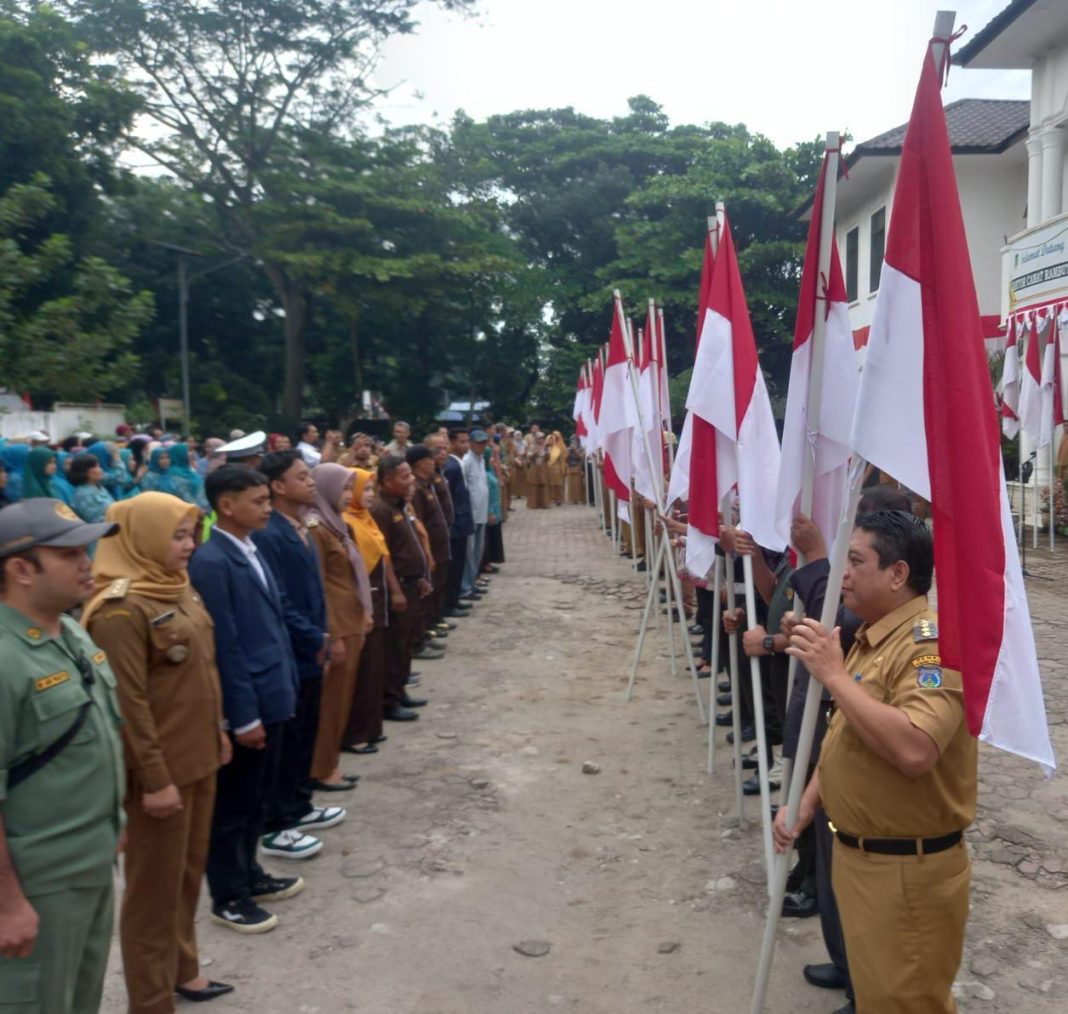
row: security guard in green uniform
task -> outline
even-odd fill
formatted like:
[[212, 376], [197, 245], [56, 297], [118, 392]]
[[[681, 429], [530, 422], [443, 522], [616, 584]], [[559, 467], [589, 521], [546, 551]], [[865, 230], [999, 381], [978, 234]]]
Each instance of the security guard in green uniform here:
[[114, 678], [105, 655], [66, 611], [78, 606], [94, 589], [87, 546], [118, 531], [115, 524], [85, 524], [59, 500], [33, 497], [0, 510], [0, 1003], [5, 1014], [88, 1014], [99, 1010], [112, 928], [113, 892], [112, 867], [120, 842], [124, 772]]

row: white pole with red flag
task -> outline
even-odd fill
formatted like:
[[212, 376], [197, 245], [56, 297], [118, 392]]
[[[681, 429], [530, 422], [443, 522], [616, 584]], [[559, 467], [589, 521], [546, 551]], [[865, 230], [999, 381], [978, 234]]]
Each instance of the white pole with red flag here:
[[[1046, 722], [1040, 674], [1004, 479], [997, 422], [991, 401], [983, 334], [940, 90], [954, 19], [953, 12], [939, 12], [923, 68], [902, 152], [880, 288], [853, 423], [852, 493], [835, 543], [823, 611], [823, 626], [832, 627], [841, 589], [842, 563], [865, 460], [894, 476], [931, 503], [938, 606], [938, 650], [944, 667], [961, 674], [965, 719], [972, 734], [997, 747], [1034, 760], [1050, 772], [1055, 764]], [[752, 1005], [753, 1014], [763, 1009], [788, 859], [779, 856]], [[812, 740], [819, 686], [812, 680], [785, 817], [787, 827], [794, 829]]]
[[[665, 557], [680, 624], [685, 629], [685, 616], [680, 583], [670, 544], [670, 535], [663, 528], [654, 566], [658, 568]], [[659, 609], [659, 595], [655, 582], [649, 589], [635, 653], [628, 682], [627, 699], [632, 699], [635, 682], [651, 610], [654, 606]], [[702, 723], [707, 719], [695, 659], [690, 641], [684, 636], [683, 641], [694, 688], [699, 713]], [[630, 375], [638, 426], [642, 433], [645, 452], [648, 458], [652, 457], [648, 431], [641, 417], [642, 410], [638, 393], [637, 378], [632, 369]], [[614, 296], [615, 307], [624, 340], [627, 344], [626, 353], [629, 362], [633, 362], [633, 343], [623, 315], [621, 294], [616, 290]], [[653, 476], [655, 498], [659, 510], [663, 510], [664, 498], [663, 485], [654, 471]]]

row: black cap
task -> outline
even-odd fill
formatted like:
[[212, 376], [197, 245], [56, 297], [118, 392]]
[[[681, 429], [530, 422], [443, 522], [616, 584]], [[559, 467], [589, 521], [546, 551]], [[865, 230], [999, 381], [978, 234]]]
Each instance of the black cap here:
[[102, 538], [116, 534], [121, 526], [112, 522], [90, 524], [81, 520], [68, 505], [59, 500], [47, 498], [30, 498], [16, 503], [0, 510], [0, 559], [40, 546], [62, 548], [86, 546]]

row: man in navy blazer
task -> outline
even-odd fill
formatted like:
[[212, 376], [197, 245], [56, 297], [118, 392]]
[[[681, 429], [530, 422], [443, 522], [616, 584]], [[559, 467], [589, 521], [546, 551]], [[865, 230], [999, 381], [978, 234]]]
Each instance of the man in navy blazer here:
[[268, 480], [272, 511], [264, 528], [252, 533], [251, 539], [282, 588], [288, 605], [287, 624], [300, 679], [295, 712], [285, 725], [276, 795], [269, 807], [263, 848], [264, 854], [286, 858], [306, 858], [318, 852], [321, 846], [298, 848], [298, 842], [311, 836], [284, 832], [323, 829], [343, 822], [347, 812], [341, 807], [314, 807], [310, 776], [317, 734], [328, 632], [324, 590], [318, 553], [304, 526], [302, 511], [315, 502], [315, 484], [308, 466], [298, 451], [289, 450], [266, 455], [259, 467]]
[[454, 512], [450, 533], [450, 556], [446, 594], [446, 616], [464, 616], [469, 610], [460, 598], [468, 547], [468, 540], [473, 537], [475, 530], [473, 519], [471, 500], [463, 470], [462, 459], [469, 448], [469, 432], [465, 429], [452, 429], [450, 433], [450, 454], [444, 465], [443, 472], [452, 500]]
[[206, 873], [212, 900], [212, 920], [242, 933], [262, 933], [276, 926], [278, 918], [260, 907], [255, 900], [289, 895], [303, 887], [298, 878], [275, 878], [267, 875], [256, 860], [256, 849], [263, 830], [267, 803], [275, 791], [284, 724], [294, 713], [300, 679], [290, 641], [283, 592], [248, 536], [265, 525], [271, 510], [265, 476], [242, 465], [225, 465], [210, 474], [204, 488], [217, 519], [212, 538], [195, 552], [189, 566], [190, 579], [202, 597], [215, 625], [216, 659], [222, 689], [224, 717], [234, 745], [232, 763], [220, 769]]

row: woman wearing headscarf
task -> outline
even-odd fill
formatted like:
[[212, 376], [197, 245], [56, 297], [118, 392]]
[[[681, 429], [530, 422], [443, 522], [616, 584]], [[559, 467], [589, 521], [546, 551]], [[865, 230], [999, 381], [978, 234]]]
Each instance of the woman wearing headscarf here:
[[372, 604], [373, 628], [365, 637], [359, 665], [349, 721], [342, 738], [342, 749], [359, 754], [377, 753], [375, 744], [382, 741], [386, 629], [388, 624], [387, 582], [386, 572], [389, 556], [385, 537], [375, 522], [369, 509], [375, 495], [374, 472], [356, 467], [350, 505], [344, 512], [344, 518], [351, 526], [352, 533], [370, 579]]
[[106, 654], [117, 679], [127, 773], [125, 883], [119, 935], [131, 1014], [174, 1012], [174, 993], [191, 1000], [210, 1000], [233, 989], [200, 976], [194, 918], [208, 850], [217, 768], [230, 760], [230, 742], [222, 730], [221, 692], [216, 666], [212, 620], [190, 584], [186, 568], [194, 547], [196, 509], [171, 495], [152, 492], [111, 505], [106, 519], [120, 523], [119, 533], [99, 545], [93, 569], [96, 591], [85, 607], [83, 623]]
[[481, 568], [481, 572], [495, 573], [497, 565], [505, 562], [502, 526], [502, 506], [499, 453], [496, 444], [485, 447], [484, 455], [489, 495], [486, 535]]
[[69, 481], [74, 490], [70, 506], [86, 523], [98, 523], [104, 521], [107, 510], [115, 500], [102, 485], [104, 474], [97, 458], [93, 455], [83, 452], [74, 456], [71, 463]]
[[141, 489], [146, 492], [151, 491], [167, 493], [177, 495], [175, 487], [170, 475], [171, 458], [172, 448], [157, 446], [151, 451], [148, 468], [141, 481]]
[[572, 504], [586, 504], [585, 475], [585, 457], [576, 435], [572, 439], [566, 455], [567, 471], [567, 503]]
[[56, 453], [44, 446], [33, 448], [28, 454], [23, 472], [22, 499], [43, 497], [54, 498], [52, 478], [56, 471]]
[[549, 486], [548, 457], [549, 451], [544, 434], [539, 433], [528, 438], [530, 445], [527, 454], [526, 480], [527, 484], [527, 508], [532, 509], [545, 509], [549, 507]]
[[316, 485], [315, 503], [305, 515], [308, 531], [316, 546], [324, 585], [330, 643], [330, 659], [323, 683], [317, 736], [311, 772], [312, 785], [328, 791], [351, 790], [352, 784], [341, 773], [339, 763], [342, 740], [349, 723], [355, 692], [359, 663], [366, 635], [373, 629], [373, 609], [371, 583], [364, 560], [342, 515], [350, 506], [356, 476], [353, 471], [335, 463], [317, 465], [311, 473]]
[[8, 476], [7, 495], [11, 502], [16, 502], [22, 498], [23, 473], [31, 449], [27, 444], [17, 443], [6, 443], [0, 450], [0, 460], [2, 460]]
[[187, 503], [195, 505], [205, 514], [211, 513], [204, 491], [204, 484], [202, 479], [190, 465], [188, 446], [184, 443], [176, 443], [169, 450], [169, 467], [165, 476], [170, 484], [172, 493]]
[[6, 468], [3, 463], [2, 459], [0, 459], [0, 509], [10, 505], [11, 502], [7, 495], [7, 491], [8, 476]]
[[547, 443], [549, 450], [547, 462], [548, 470], [548, 497], [553, 506], [563, 505], [564, 485], [566, 473], [566, 449], [562, 434], [558, 431], [553, 431], [548, 439]]
[[511, 448], [511, 465], [512, 469], [511, 482], [511, 495], [516, 498], [528, 496], [526, 470], [528, 462], [527, 455], [528, 448], [520, 430], [516, 429], [510, 434]]
[[97, 458], [105, 475], [101, 483], [114, 499], [119, 500], [128, 497], [134, 484], [134, 477], [122, 460], [117, 447], [112, 443], [97, 440], [86, 448], [87, 452]]

